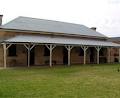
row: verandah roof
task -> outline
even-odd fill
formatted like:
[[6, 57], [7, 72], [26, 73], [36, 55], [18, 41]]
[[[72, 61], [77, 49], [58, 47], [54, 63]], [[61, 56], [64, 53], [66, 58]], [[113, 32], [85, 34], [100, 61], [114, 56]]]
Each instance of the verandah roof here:
[[79, 46], [79, 45], [94, 46], [101, 46], [116, 47], [120, 47], [120, 45], [112, 42], [105, 41], [95, 40], [85, 39], [75, 38], [61, 37], [47, 36], [39, 36], [25, 35], [18, 35], [20, 36], [16, 36], [12, 38], [6, 40], [5, 39], [3, 43], [28, 43], [43, 44], [59, 44], [70, 45], [74, 45]]

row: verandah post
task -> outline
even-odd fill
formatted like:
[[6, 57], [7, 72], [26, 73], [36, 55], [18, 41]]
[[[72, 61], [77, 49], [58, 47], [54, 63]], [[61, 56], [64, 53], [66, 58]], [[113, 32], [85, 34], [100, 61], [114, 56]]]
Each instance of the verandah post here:
[[99, 53], [101, 48], [102, 47], [99, 46], [95, 47], [97, 51], [97, 64], [101, 63], [99, 61]]
[[49, 64], [51, 68], [52, 66], [52, 53], [53, 49], [57, 46], [56, 45], [50, 44], [51, 45], [47, 45], [45, 46], [49, 49], [50, 53]]
[[97, 64], [99, 64], [99, 51], [101, 50], [97, 49]]
[[86, 64], [86, 52], [88, 48], [88, 46], [81, 46], [82, 50], [83, 48], [84, 54], [84, 64]]
[[6, 49], [7, 51], [6, 47], [6, 43], [3, 44], [4, 57], [4, 67], [5, 69], [7, 64], [6, 63]]
[[50, 67], [52, 67], [52, 45], [50, 45], [50, 50], [49, 48], [50, 52]]
[[71, 49], [74, 47], [69, 45], [64, 47], [68, 50], [68, 66], [70, 66], [71, 62]]
[[35, 44], [32, 45], [32, 46], [29, 44], [24, 44], [24, 45], [27, 50], [27, 66], [30, 67], [30, 52], [35, 46]]
[[120, 62], [120, 47], [119, 49], [119, 64]]
[[71, 62], [71, 56], [70, 53], [71, 55], [71, 50], [69, 48], [68, 51], [68, 66], [70, 66]]
[[27, 63], [29, 68], [30, 66], [30, 45], [28, 45], [28, 50], [27, 48], [28, 56], [28, 62]]
[[9, 47], [13, 44], [8, 44], [8, 47], [6, 43], [3, 43], [3, 48], [4, 58], [3, 56], [4, 60], [4, 68], [8, 67], [7, 66], [7, 49], [9, 49]]

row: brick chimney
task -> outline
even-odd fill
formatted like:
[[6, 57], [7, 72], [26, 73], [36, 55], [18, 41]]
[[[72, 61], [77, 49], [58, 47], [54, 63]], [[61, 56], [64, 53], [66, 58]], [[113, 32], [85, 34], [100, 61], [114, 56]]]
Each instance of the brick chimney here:
[[3, 15], [0, 15], [0, 27], [2, 25], [2, 21]]
[[96, 31], [97, 28], [95, 27], [91, 27], [91, 29]]

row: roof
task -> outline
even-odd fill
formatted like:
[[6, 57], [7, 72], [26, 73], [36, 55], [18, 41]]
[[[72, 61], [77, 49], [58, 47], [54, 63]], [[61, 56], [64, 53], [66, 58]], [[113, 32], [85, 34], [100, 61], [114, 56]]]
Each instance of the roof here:
[[62, 44], [67, 45], [78, 45], [76, 46], [80, 45], [95, 46], [107, 46], [120, 47], [120, 44], [112, 43], [114, 42], [101, 41], [95, 40], [81, 39], [73, 38], [63, 37], [59, 37], [45, 36], [39, 36], [25, 35], [18, 35], [20, 36], [16, 36], [12, 38], [5, 40], [4, 43], [29, 43], [44, 44], [60, 44], [64, 45]]
[[42, 19], [31, 18], [27, 17], [21, 17], [21, 16], [11, 21], [6, 24], [1, 26], [1, 28], [5, 29], [20, 30], [26, 30], [45, 32], [52, 32], [53, 34], [55, 33], [66, 34], [70, 34], [74, 35], [75, 33], [75, 35], [90, 36], [101, 37], [106, 38], [106, 36], [89, 28], [83, 25], [70, 23], [64, 22], [55, 21]]

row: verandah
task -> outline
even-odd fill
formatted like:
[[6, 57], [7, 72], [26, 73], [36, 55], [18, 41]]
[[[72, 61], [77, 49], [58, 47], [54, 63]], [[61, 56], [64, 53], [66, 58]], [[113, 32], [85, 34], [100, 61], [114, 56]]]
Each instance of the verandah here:
[[[82, 45], [76, 45], [78, 46], [74, 45], [66, 45], [62, 44], [64, 45], [56, 44], [42, 44], [30, 43], [32, 44], [28, 43], [3, 43], [4, 55], [4, 68], [8, 67], [7, 66], [7, 58], [6, 60], [7, 55], [7, 51], [11, 45], [15, 44], [22, 45], [20, 44], [24, 45], [27, 50], [27, 58], [28, 56], [27, 62], [27, 66], [30, 67], [30, 51], [37, 45], [44, 45], [48, 48], [50, 53], [49, 60], [49, 66], [52, 67], [52, 57], [54, 49], [58, 46], [63, 46], [67, 49], [68, 55], [68, 66], [72, 65], [71, 64], [70, 60], [71, 62], [71, 50], [75, 47], [81, 47], [83, 49], [84, 53], [84, 64], [86, 64], [86, 52], [89, 47], [94, 47], [96, 49], [97, 53], [96, 56], [97, 54], [97, 61], [96, 61], [98, 65], [100, 63], [99, 58], [99, 53], [101, 49], [103, 46], [94, 46], [90, 45], [92, 46]], [[115, 48], [119, 48], [119, 64], [120, 62], [120, 48], [118, 47]], [[109, 52], [108, 58], [110, 61], [110, 50]], [[110, 48], [112, 47], [108, 47], [106, 48]]]

